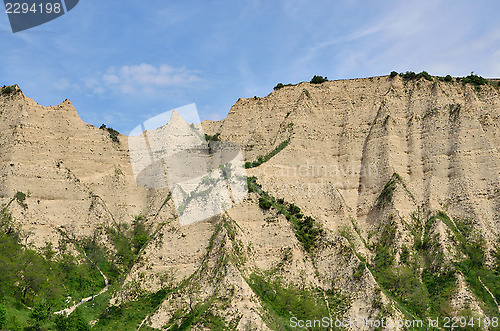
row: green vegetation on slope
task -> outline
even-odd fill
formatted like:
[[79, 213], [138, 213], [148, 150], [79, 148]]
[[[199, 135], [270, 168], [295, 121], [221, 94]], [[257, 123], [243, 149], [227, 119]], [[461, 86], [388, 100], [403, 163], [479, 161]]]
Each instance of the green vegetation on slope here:
[[102, 124], [99, 129], [107, 131], [111, 140], [116, 143], [120, 143], [118, 136], [121, 134], [116, 130], [110, 127], [108, 127], [104, 124]]
[[461, 80], [464, 85], [466, 84], [470, 84], [476, 87], [488, 84], [488, 80], [480, 76], [476, 75], [473, 73], [471, 73], [471, 74], [461, 79]]
[[2, 86], [0, 90], [0, 95], [7, 95], [12, 93], [15, 92], [16, 85], [11, 85], [13, 86]]
[[[425, 230], [418, 226], [414, 229], [419, 237], [423, 235], [423, 242], [416, 240], [412, 250], [405, 246], [399, 250], [395, 247], [396, 234], [398, 230], [394, 216], [389, 216], [388, 220], [384, 220], [378, 230], [380, 236], [378, 241], [372, 246], [375, 256], [370, 267], [380, 286], [391, 294], [406, 310], [419, 317], [428, 317], [447, 316], [450, 312], [446, 311], [446, 305], [455, 287], [456, 275], [452, 265], [447, 264], [436, 237], [431, 232], [432, 220], [427, 221]], [[400, 258], [397, 263], [396, 256], [399, 252]], [[418, 220], [414, 220], [414, 224], [418, 224]], [[419, 217], [417, 213], [413, 217]]]
[[217, 134], [211, 135], [205, 134], [205, 139], [207, 142], [214, 141], [220, 141], [220, 133], [215, 133]]
[[102, 330], [135, 330], [144, 318], [155, 311], [163, 301], [169, 292], [169, 289], [164, 288], [154, 293], [147, 293], [140, 296], [135, 300], [124, 303], [118, 306], [111, 306], [105, 309], [104, 312], [99, 315], [99, 320], [96, 326], [97, 329]]
[[[61, 237], [56, 250], [50, 242], [40, 249], [25, 244], [27, 236], [13, 218], [7, 207], [16, 202], [24, 209], [28, 208], [26, 201], [29, 195], [18, 191], [8, 203], [0, 208], [0, 262], [2, 269], [0, 276], [0, 327], [12, 330], [89, 330], [89, 321], [102, 318], [104, 325], [111, 312], [106, 309], [112, 296], [112, 292], [120, 289], [126, 275], [138, 260], [142, 250], [152, 238], [152, 229], [143, 215], [136, 216], [130, 225], [122, 223], [96, 228], [93, 235], [76, 239], [62, 229], [58, 229]], [[142, 318], [141, 312], [149, 312], [165, 293], [160, 291], [154, 294], [139, 294], [138, 302], [147, 302], [144, 309], [139, 309], [140, 303], [129, 313]], [[84, 298], [96, 295], [106, 286], [100, 270], [109, 278], [110, 290], [80, 306], [69, 316], [53, 313], [75, 304]], [[124, 330], [134, 328], [137, 324], [130, 328], [129, 316], [113, 317], [113, 322]], [[103, 245], [108, 241], [114, 246], [112, 250]], [[75, 249], [81, 254], [74, 256]], [[170, 195], [164, 203], [168, 202]]]
[[237, 316], [231, 321], [227, 322], [224, 317], [218, 316], [212, 309], [218, 305], [225, 304], [221, 300], [212, 296], [205, 301], [200, 303], [198, 303], [187, 309], [180, 309], [176, 311], [168, 323], [163, 328], [170, 331], [190, 330], [193, 328], [202, 326], [211, 330], [236, 330], [236, 327], [241, 317]]
[[394, 191], [395, 191], [398, 185], [402, 186], [405, 191], [410, 198], [414, 201], [414, 198], [401, 177], [398, 173], [394, 173], [389, 180], [385, 185], [383, 189], [377, 199], [376, 204], [376, 208], [380, 209], [384, 207], [392, 201]]
[[[412, 71], [407, 71], [407, 72], [399, 74], [403, 79], [404, 81], [417, 80], [423, 78], [429, 81], [433, 81], [432, 76], [425, 71], [423, 71], [419, 73], [418, 74]], [[390, 74], [390, 78], [397, 76], [398, 74], [398, 73], [394, 71]]]
[[[495, 87], [500, 87], [500, 82], [491, 82], [487, 79], [481, 76], [476, 75], [472, 72], [471, 74], [465, 77], [457, 77], [455, 78], [457, 82], [461, 81], [463, 85], [469, 84], [475, 87], [479, 91], [481, 86], [490, 84]], [[412, 71], [407, 71], [404, 73], [398, 73], [395, 71], [390, 72], [390, 78], [393, 78], [399, 75], [403, 78], [404, 82], [413, 81], [418, 81], [421, 77], [429, 81], [433, 81], [433, 77], [425, 71], [418, 73], [418, 74]], [[454, 78], [450, 75], [443, 76], [445, 77], [439, 76], [435, 77], [440, 81], [445, 82], [452, 82]]]
[[275, 91], [280, 89], [286, 86], [292, 86], [294, 85], [290, 83], [288, 84], [279, 83], [273, 88]]
[[[247, 280], [248, 284], [261, 300], [268, 314], [265, 319], [269, 326], [276, 330], [294, 330], [290, 323], [290, 318], [293, 317], [304, 320], [316, 320], [321, 317], [325, 317], [340, 318], [345, 311], [349, 308], [350, 302], [349, 298], [345, 295], [335, 290], [331, 290], [324, 293], [321, 289], [307, 288], [292, 284], [287, 285], [284, 281], [279, 278], [270, 279], [264, 275], [256, 273], [252, 273]], [[312, 328], [309, 330], [322, 330], [325, 328]]]
[[141, 249], [145, 246], [149, 239], [151, 229], [145, 225], [146, 220], [144, 216], [140, 215], [134, 219], [130, 227], [127, 223], [119, 223], [112, 227], [108, 227], [106, 231], [112, 242], [116, 250], [116, 253], [113, 262], [122, 268], [125, 273], [129, 270], [137, 260]]
[[[452, 236], [458, 247], [465, 257], [459, 260], [455, 265], [458, 270], [466, 277], [466, 281], [478, 299], [485, 303], [484, 309], [489, 315], [498, 316], [498, 309], [493, 299], [481, 282], [485, 284], [497, 300], [500, 299], [500, 274], [497, 269], [500, 265], [497, 259], [496, 268], [490, 269], [485, 265], [486, 253], [486, 243], [480, 234], [473, 229], [473, 221], [457, 219], [454, 223], [445, 212], [439, 211], [435, 217], [445, 223], [452, 232]], [[492, 253], [494, 257], [500, 250], [500, 246], [497, 246]]]
[[320, 84], [329, 80], [327, 78], [325, 75], [325, 77], [318, 75], [314, 75], [312, 79], [310, 81], [311, 84]]
[[259, 205], [262, 209], [266, 210], [272, 207], [277, 210], [277, 212], [284, 215], [293, 226], [294, 232], [296, 237], [307, 252], [311, 252], [318, 246], [320, 239], [324, 233], [324, 231], [316, 220], [309, 216], [305, 216], [301, 213], [301, 209], [294, 204], [285, 202], [284, 199], [276, 199], [268, 194], [267, 192], [263, 191], [261, 185], [257, 183], [256, 177], [248, 177], [247, 182], [248, 188], [250, 192], [256, 192], [259, 196]]
[[[388, 296], [395, 301], [405, 314], [422, 319], [459, 315], [469, 318], [474, 316], [471, 310], [453, 311], [450, 302], [457, 288], [458, 275], [462, 274], [472, 291], [482, 304], [482, 308], [489, 317], [498, 317], [498, 309], [492, 296], [485, 287], [487, 287], [498, 301], [500, 297], [500, 247], [496, 246], [491, 255], [497, 260], [494, 268], [486, 265], [486, 246], [484, 238], [474, 228], [474, 223], [470, 220], [452, 219], [443, 211], [438, 211], [425, 218], [420, 209], [416, 209], [408, 222], [402, 218], [391, 215], [380, 221], [378, 227], [368, 235], [368, 241], [362, 240], [367, 249], [373, 252], [374, 256], [370, 261], [356, 253], [371, 271], [377, 282]], [[376, 208], [384, 208], [392, 199], [396, 184], [402, 180], [395, 173], [384, 187], [376, 203]], [[436, 229], [445, 225], [452, 249], [443, 247], [442, 238]], [[406, 244], [401, 245], [402, 233], [411, 237], [403, 240]], [[351, 242], [350, 234], [342, 233]], [[360, 232], [356, 230], [360, 237]]]
[[281, 143], [273, 150], [271, 152], [264, 156], [259, 156], [258, 159], [252, 162], [249, 161], [244, 164], [245, 168], [252, 168], [257, 167], [266, 162], [283, 150], [286, 146], [287, 147], [290, 142], [290, 140], [286, 140]]
[[97, 293], [105, 286], [104, 280], [95, 266], [87, 260], [74, 257], [66, 247], [67, 243], [62, 241], [58, 252], [55, 251], [50, 243], [38, 250], [23, 244], [25, 236], [13, 219], [6, 207], [2, 206], [0, 218], [0, 262], [2, 269], [0, 276], [1, 300], [6, 305], [4, 327], [13, 329], [31, 326], [35, 329], [50, 326], [52, 322], [49, 318], [53, 312], [64, 308], [69, 304], [65, 301], [70, 296], [72, 302]]

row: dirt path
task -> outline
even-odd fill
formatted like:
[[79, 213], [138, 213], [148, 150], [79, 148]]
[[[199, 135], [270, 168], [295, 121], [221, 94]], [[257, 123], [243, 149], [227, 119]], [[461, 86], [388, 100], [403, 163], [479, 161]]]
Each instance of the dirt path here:
[[62, 314], [69, 315], [78, 307], [82, 304], [89, 301], [98, 296], [104, 293], [108, 290], [109, 286], [108, 278], [106, 276], [99, 268], [98, 269], [100, 273], [103, 277], [105, 281], [105, 286], [97, 295], [84, 298], [79, 302], [71, 307], [55, 312], [53, 313], [56, 314]]
[[500, 307], [495, 297], [491, 291], [489, 289], [481, 280], [479, 276], [478, 275], [478, 279], [482, 285], [487, 291], [490, 294], [494, 301], [496, 305], [499, 312], [500, 312]]

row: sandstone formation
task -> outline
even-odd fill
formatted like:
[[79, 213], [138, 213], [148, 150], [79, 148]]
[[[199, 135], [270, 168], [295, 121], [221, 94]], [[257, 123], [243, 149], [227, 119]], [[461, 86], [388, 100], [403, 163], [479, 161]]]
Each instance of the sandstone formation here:
[[[317, 311], [333, 319], [417, 319], [435, 315], [493, 317], [498, 293], [494, 271], [500, 269], [500, 89], [492, 85], [475, 86], [457, 81], [445, 82], [437, 78], [406, 80], [399, 76], [330, 81], [319, 84], [302, 83], [283, 87], [262, 98], [239, 99], [224, 120], [202, 122], [204, 133], [239, 145], [248, 164], [269, 154], [285, 141], [286, 145], [264, 163], [247, 169], [250, 192], [243, 200], [220, 214], [186, 226], [179, 223], [179, 206], [172, 201], [169, 187], [146, 187], [137, 184], [130, 158], [129, 138], [119, 135], [115, 142], [107, 131], [82, 122], [70, 101], [46, 108], [25, 96], [20, 89], [0, 96], [0, 203], [8, 204], [19, 191], [28, 194], [24, 205], [10, 202], [9, 210], [29, 235], [27, 241], [42, 247], [47, 241], [57, 245], [62, 236], [82, 238], [121, 223], [130, 224], [142, 214], [151, 233], [136, 262], [114, 290], [109, 305], [114, 307], [139, 300], [149, 293], [164, 293], [160, 304], [143, 315], [137, 326], [159, 329], [192, 321], [193, 329], [225, 327], [240, 330], [281, 329], [296, 310], [281, 311], [272, 303], [281, 301], [283, 293], [316, 303]], [[103, 230], [99, 234], [101, 244], [114, 253], [112, 242]], [[439, 283], [449, 285], [449, 293], [434, 292]], [[481, 248], [481, 264], [472, 254]], [[437, 294], [444, 302], [432, 306]], [[160, 130], [176, 130], [167, 125]], [[360, 329], [374, 329], [365, 325]]]

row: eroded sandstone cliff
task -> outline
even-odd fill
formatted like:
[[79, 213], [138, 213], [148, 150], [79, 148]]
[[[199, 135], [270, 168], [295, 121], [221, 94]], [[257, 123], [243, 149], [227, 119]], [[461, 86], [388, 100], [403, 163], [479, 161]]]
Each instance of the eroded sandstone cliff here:
[[[107, 298], [111, 307], [133, 308], [154, 295], [156, 302], [131, 318], [136, 326], [157, 328], [183, 326], [198, 329], [282, 329], [290, 327], [289, 317], [310, 318], [424, 319], [437, 316], [498, 317], [500, 254], [498, 238], [500, 229], [500, 90], [492, 85], [475, 86], [457, 81], [446, 82], [436, 79], [406, 80], [399, 76], [298, 84], [281, 88], [263, 98], [239, 99], [222, 122], [203, 122], [204, 133], [241, 145], [247, 162], [249, 193], [245, 200], [217, 216], [182, 227], [177, 220], [178, 211], [167, 188], [150, 189], [137, 186], [130, 162], [128, 140], [121, 134], [115, 142], [106, 131], [83, 123], [69, 101], [53, 107], [41, 107], [18, 90], [0, 97], [0, 194], [6, 205], [19, 192], [31, 193], [20, 203], [9, 203], [9, 210], [29, 235], [27, 240], [42, 246], [47, 240], [57, 245], [61, 238], [73, 238], [75, 253], [79, 252], [79, 238], [94, 237], [124, 273]], [[136, 250], [136, 257], [128, 267], [112, 256], [120, 253], [115, 234], [123, 222], [133, 228], [143, 220], [149, 236]], [[96, 328], [113, 329], [118, 318], [109, 307], [105, 315], [94, 313]]]

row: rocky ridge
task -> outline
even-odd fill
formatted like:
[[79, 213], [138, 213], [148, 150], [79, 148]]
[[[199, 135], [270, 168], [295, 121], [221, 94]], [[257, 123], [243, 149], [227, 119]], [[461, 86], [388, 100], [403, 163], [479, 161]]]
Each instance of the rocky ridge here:
[[[123, 223], [131, 225], [138, 215], [143, 215], [151, 235], [111, 296], [110, 307], [124, 307], [154, 293], [161, 295], [158, 305], [144, 312], [136, 326], [158, 328], [191, 324], [194, 329], [212, 328], [259, 329], [285, 329], [290, 316], [309, 318], [423, 319], [434, 316], [494, 316], [496, 288], [500, 259], [498, 238], [500, 229], [499, 88], [489, 85], [477, 87], [457, 81], [406, 80], [399, 76], [324, 82], [320, 84], [303, 83], [280, 88], [264, 98], [239, 99], [223, 121], [202, 123], [205, 133], [241, 145], [246, 161], [258, 160], [286, 141], [286, 146], [263, 164], [247, 169], [249, 193], [245, 200], [220, 215], [183, 227], [176, 221], [178, 212], [166, 188], [137, 187], [130, 162], [128, 138], [120, 135], [115, 142], [107, 132], [82, 122], [69, 100], [52, 107], [41, 107], [19, 90], [0, 96], [0, 195], [5, 204], [19, 192], [30, 193], [23, 204], [10, 203], [9, 211], [30, 235], [27, 240], [42, 246], [47, 240], [57, 245], [64, 234], [75, 238], [96, 235], [96, 230]], [[100, 244], [116, 254], [117, 249], [105, 230], [98, 233]], [[104, 329], [108, 324], [101, 318], [97, 325]], [[297, 301], [307, 304], [307, 313]]]

